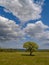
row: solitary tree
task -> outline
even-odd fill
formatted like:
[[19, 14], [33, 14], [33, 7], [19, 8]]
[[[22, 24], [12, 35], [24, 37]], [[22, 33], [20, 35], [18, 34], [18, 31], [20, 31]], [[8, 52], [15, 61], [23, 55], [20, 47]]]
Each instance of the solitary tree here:
[[38, 49], [38, 45], [34, 42], [25, 42], [23, 46], [23, 48], [27, 48], [25, 49], [30, 52], [30, 55], [32, 55], [32, 52], [36, 51]]

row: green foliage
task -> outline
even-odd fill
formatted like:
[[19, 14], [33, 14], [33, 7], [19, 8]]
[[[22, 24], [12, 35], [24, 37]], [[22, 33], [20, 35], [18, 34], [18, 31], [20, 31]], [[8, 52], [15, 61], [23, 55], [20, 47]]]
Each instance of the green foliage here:
[[27, 48], [25, 49], [30, 52], [30, 55], [32, 55], [32, 52], [37, 50], [38, 49], [38, 45], [34, 42], [25, 42], [23, 46], [23, 48]]

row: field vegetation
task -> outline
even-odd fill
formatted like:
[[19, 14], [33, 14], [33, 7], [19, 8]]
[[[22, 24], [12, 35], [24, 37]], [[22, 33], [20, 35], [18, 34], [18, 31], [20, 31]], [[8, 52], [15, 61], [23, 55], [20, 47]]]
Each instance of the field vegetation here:
[[49, 51], [41, 51], [41, 50], [36, 52], [35, 51], [31, 57], [29, 54], [29, 52], [21, 51], [15, 51], [17, 50], [10, 52], [12, 51], [6, 51], [6, 52], [2, 50], [1, 52], [0, 50], [0, 65], [49, 65]]

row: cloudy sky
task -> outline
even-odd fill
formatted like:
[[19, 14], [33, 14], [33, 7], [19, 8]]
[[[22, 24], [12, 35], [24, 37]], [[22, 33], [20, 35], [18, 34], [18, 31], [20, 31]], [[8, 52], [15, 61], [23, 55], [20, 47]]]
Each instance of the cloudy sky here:
[[47, 0], [0, 0], [0, 47], [5, 48], [22, 48], [24, 42], [31, 41], [32, 41], [36, 42], [39, 46], [40, 49], [49, 49], [49, 1]]

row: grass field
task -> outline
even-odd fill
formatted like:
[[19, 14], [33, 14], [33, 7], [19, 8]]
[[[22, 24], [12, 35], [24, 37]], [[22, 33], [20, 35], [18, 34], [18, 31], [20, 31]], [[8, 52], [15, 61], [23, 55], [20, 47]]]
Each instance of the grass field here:
[[[34, 56], [29, 56], [29, 53], [23, 52], [0, 52], [0, 65], [49, 65], [49, 52], [34, 52]], [[28, 54], [28, 55], [27, 56], [27, 54]]]

